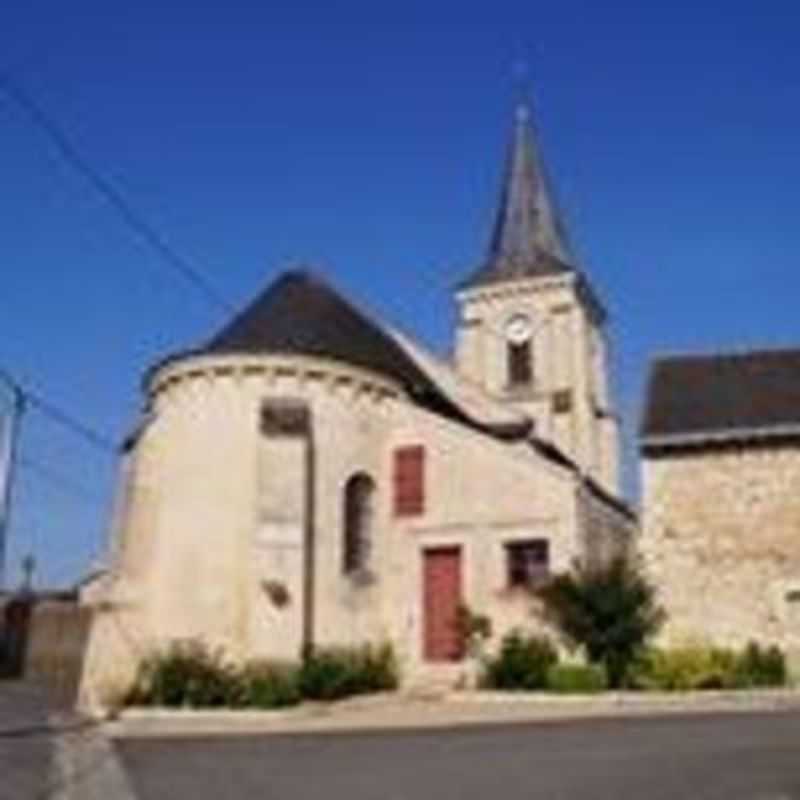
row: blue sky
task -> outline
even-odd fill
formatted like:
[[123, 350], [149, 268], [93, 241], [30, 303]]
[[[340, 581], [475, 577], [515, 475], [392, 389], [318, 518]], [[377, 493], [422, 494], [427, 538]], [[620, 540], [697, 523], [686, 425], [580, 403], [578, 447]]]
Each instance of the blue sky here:
[[[477, 12], [462, 4], [293, 3], [290, 7], [233, 2], [202, 8], [156, 3], [29, 3], [5, 9], [0, 27], [0, 64], [69, 132], [75, 145], [235, 305], [243, 304], [287, 265], [310, 263], [361, 304], [445, 352], [450, 347], [453, 313], [450, 289], [480, 260], [489, 233], [515, 94], [514, 63], [524, 54], [530, 64], [545, 152], [582, 261], [612, 311], [617, 390], [626, 423], [628, 492], [636, 497], [633, 438], [648, 358], [655, 353], [797, 344], [800, 154], [800, 9], [791, 2], [615, 4], [588, 2], [486, 4]], [[225, 317], [165, 267], [131, 232], [8, 98], [0, 94], [0, 364], [64, 408], [118, 439], [136, 419], [140, 374], [155, 358], [208, 337]], [[33, 412], [26, 421], [23, 452], [70, 480], [67, 488], [28, 469], [21, 470], [11, 541], [12, 577], [23, 552], [36, 552], [43, 581], [60, 584], [75, 577], [102, 543], [114, 469], [111, 460]]]

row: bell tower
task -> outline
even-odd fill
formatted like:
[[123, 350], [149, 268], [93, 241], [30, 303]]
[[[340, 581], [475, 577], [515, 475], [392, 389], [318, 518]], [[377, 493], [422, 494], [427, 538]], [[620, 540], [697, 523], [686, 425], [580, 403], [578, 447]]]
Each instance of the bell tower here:
[[532, 417], [537, 438], [553, 444], [610, 492], [618, 493], [619, 431], [610, 393], [606, 312], [575, 258], [547, 176], [528, 105], [522, 103], [516, 108], [513, 132], [497, 215], [485, 260], [459, 288], [456, 296], [460, 311], [456, 340], [457, 370], [496, 399], [514, 405]]

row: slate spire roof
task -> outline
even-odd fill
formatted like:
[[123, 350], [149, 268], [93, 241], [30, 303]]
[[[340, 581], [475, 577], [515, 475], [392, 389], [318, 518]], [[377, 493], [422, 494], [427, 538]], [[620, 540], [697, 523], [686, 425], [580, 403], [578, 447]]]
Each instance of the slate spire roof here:
[[516, 110], [514, 127], [498, 209], [485, 263], [464, 285], [471, 286], [525, 277], [557, 274], [570, 271], [574, 268], [574, 259], [563, 222], [549, 182], [528, 105], [521, 103]]

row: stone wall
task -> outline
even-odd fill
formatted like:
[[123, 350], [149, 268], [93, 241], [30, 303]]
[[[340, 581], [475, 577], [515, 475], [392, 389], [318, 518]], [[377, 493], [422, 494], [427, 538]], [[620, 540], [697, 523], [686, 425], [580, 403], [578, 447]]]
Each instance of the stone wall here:
[[65, 595], [39, 596], [31, 595], [0, 598], [0, 651], [0, 678], [6, 668], [8, 677], [20, 677], [34, 681], [48, 688], [51, 698], [69, 706], [76, 701], [84, 665], [85, 656], [93, 611], [80, 605], [77, 598]]
[[25, 666], [25, 676], [46, 684], [60, 700], [71, 705], [76, 700], [82, 672], [92, 617], [92, 610], [79, 605], [77, 601], [46, 601], [35, 605], [32, 616]]
[[633, 556], [636, 547], [638, 531], [638, 520], [631, 514], [613, 504], [586, 485], [580, 485], [577, 491], [578, 515], [582, 541], [580, 556], [589, 567], [607, 566], [616, 559]]
[[797, 657], [800, 653], [800, 445], [766, 446], [762, 445], [688, 450], [683, 452], [646, 455], [643, 461], [643, 532], [641, 550], [647, 572], [659, 588], [660, 598], [670, 616], [664, 637], [669, 642], [697, 638], [740, 647], [749, 640], [779, 643]]
[[573, 473], [542, 458], [528, 444], [507, 445], [410, 406], [398, 409], [391, 443], [399, 445], [425, 442], [428, 494], [425, 513], [417, 517], [390, 519], [392, 549], [390, 594], [387, 599], [387, 617], [394, 629], [393, 638], [401, 644], [403, 658], [409, 672], [430, 670], [422, 659], [423, 618], [422, 607], [422, 566], [425, 549], [456, 545], [461, 548], [463, 601], [475, 612], [489, 615], [495, 632], [491, 646], [496, 646], [505, 632], [516, 627], [539, 628], [528, 591], [508, 588], [506, 544], [516, 540], [541, 538], [549, 540], [552, 570], [567, 569], [580, 547], [577, 523]]

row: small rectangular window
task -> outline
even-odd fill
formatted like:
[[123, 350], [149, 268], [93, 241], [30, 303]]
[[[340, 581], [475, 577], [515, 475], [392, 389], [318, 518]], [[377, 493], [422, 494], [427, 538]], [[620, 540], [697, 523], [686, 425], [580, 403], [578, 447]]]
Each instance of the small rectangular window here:
[[554, 393], [552, 397], [552, 404], [553, 412], [558, 414], [565, 413], [569, 413], [572, 409], [572, 392], [568, 389], [562, 389]]
[[393, 474], [394, 490], [394, 511], [396, 516], [410, 516], [423, 514], [425, 506], [425, 451], [423, 446], [406, 446], [395, 449]]
[[532, 383], [533, 379], [532, 357], [530, 341], [518, 342], [520, 343], [509, 342], [507, 346], [508, 368], [508, 382], [510, 386], [526, 386]]
[[521, 587], [530, 587], [540, 585], [550, 577], [550, 566], [549, 541], [545, 539], [532, 539], [509, 542], [505, 544], [507, 569], [507, 583], [510, 588]]

